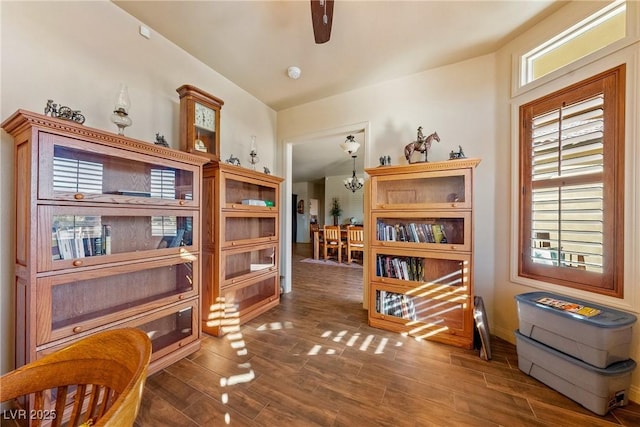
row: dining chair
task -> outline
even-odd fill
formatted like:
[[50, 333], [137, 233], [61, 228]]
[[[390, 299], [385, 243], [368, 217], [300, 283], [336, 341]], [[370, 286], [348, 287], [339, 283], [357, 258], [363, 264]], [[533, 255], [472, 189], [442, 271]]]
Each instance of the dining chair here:
[[16, 369], [0, 377], [0, 401], [18, 404], [16, 411], [20, 409], [20, 399], [31, 394], [28, 414], [39, 415], [28, 421], [30, 426], [35, 427], [43, 425], [60, 426], [91, 426], [128, 427], [134, 424], [140, 405], [152, 349], [151, 341], [144, 331], [133, 328], [123, 328], [96, 333]]
[[347, 262], [351, 264], [353, 257], [353, 252], [360, 252], [363, 256], [364, 250], [364, 231], [362, 226], [349, 226], [347, 229], [346, 252], [347, 256]]
[[328, 253], [330, 249], [337, 251], [337, 259], [340, 264], [342, 261], [342, 250], [344, 245], [341, 238], [341, 231], [339, 226], [324, 226], [323, 241], [321, 244], [323, 247], [324, 260], [326, 261], [329, 257]]

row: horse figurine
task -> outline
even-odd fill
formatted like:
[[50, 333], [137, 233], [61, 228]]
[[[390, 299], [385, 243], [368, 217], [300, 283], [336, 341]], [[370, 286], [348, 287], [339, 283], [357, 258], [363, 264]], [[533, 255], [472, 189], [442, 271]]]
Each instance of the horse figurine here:
[[422, 133], [422, 127], [419, 127], [417, 131], [417, 140], [406, 145], [404, 149], [404, 153], [405, 157], [410, 164], [411, 162], [411, 157], [415, 151], [425, 154], [425, 162], [429, 161], [428, 160], [428, 151], [431, 147], [433, 140], [439, 143], [440, 139], [436, 131], [425, 138]]

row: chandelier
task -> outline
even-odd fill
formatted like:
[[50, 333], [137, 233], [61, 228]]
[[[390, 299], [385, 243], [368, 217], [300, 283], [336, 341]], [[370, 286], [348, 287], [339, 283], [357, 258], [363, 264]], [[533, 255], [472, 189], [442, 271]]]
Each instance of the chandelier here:
[[354, 193], [358, 190], [362, 188], [364, 183], [364, 179], [356, 177], [356, 170], [355, 161], [356, 157], [355, 153], [358, 149], [360, 145], [357, 141], [356, 143], [354, 136], [349, 135], [341, 146], [345, 152], [352, 156], [353, 162], [353, 170], [351, 178], [346, 178], [343, 182], [346, 188]]

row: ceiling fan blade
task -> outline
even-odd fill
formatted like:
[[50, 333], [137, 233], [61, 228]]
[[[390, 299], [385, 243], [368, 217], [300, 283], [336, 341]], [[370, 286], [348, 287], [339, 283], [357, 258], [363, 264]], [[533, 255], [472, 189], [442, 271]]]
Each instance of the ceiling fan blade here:
[[334, 0], [310, 0], [311, 6], [312, 22], [315, 40], [316, 44], [321, 44], [329, 41], [331, 32], [333, 12], [334, 4]]

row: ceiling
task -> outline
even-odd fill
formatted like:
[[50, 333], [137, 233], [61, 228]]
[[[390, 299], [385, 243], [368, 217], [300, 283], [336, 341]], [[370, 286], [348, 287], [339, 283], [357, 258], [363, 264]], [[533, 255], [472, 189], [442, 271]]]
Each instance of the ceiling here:
[[[405, 1], [393, 0], [379, 1], [335, 0], [331, 39], [325, 44], [314, 44], [309, 0], [272, 1], [131, 1], [112, 1], [152, 30], [160, 34], [272, 108], [278, 111], [347, 91], [468, 59], [493, 52], [521, 32], [531, 27], [562, 6], [564, 2], [555, 0], [501, 1]], [[324, 151], [306, 152], [321, 144], [304, 144], [294, 147], [294, 181], [316, 179], [324, 173], [324, 166], [341, 162], [343, 173], [351, 173], [351, 159], [338, 148], [346, 135], [337, 138], [335, 154]], [[297, 81], [287, 77], [287, 67], [299, 66], [303, 72]], [[305, 151], [302, 155], [312, 161], [304, 168], [299, 150]]]

